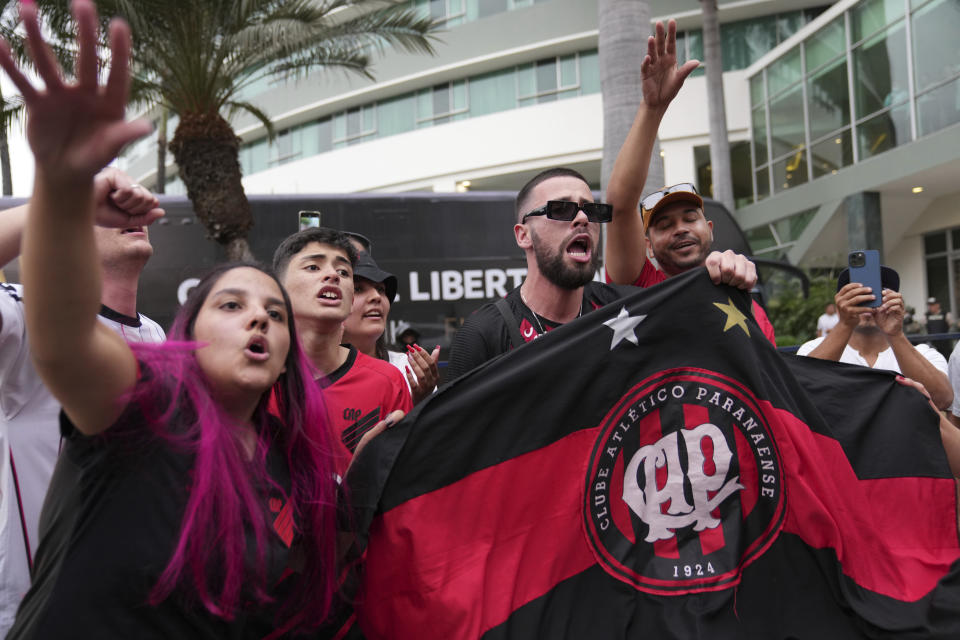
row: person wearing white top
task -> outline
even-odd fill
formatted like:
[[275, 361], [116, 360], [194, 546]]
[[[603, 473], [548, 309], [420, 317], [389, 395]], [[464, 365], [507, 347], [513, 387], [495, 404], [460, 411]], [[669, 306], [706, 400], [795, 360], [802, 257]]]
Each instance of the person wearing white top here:
[[817, 337], [824, 337], [830, 330], [834, 328], [839, 321], [839, 316], [837, 315], [836, 306], [834, 303], [828, 303], [825, 307], [825, 313], [819, 316], [817, 323]]
[[882, 304], [875, 308], [864, 305], [875, 298], [871, 289], [859, 283], [851, 282], [848, 268], [842, 271], [838, 279], [838, 291], [835, 297], [839, 320], [836, 326], [825, 336], [805, 343], [798, 351], [798, 355], [814, 357], [881, 369], [893, 370], [920, 383], [927, 389], [933, 403], [942, 410], [950, 406], [954, 396], [947, 375], [947, 364], [945, 358], [935, 350], [925, 345], [913, 346], [903, 333], [904, 303], [899, 290], [899, 274], [884, 265], [881, 269], [882, 290]]
[[948, 413], [948, 416], [952, 423], [960, 428], [960, 342], [958, 342], [951, 354], [948, 365], [948, 374], [954, 393], [954, 400]]
[[[20, 601], [30, 585], [30, 571], [38, 540], [39, 515], [60, 448], [59, 414], [61, 406], [43, 384], [31, 361], [24, 317], [23, 290], [20, 285], [1, 283], [0, 288], [0, 638], [4, 637], [12, 624]], [[161, 326], [135, 311], [139, 275], [153, 251], [145, 227], [164, 214], [156, 197], [117, 169], [107, 168], [96, 176], [94, 186], [98, 222], [123, 219], [125, 228], [96, 227], [95, 236], [101, 263], [102, 293], [99, 320], [131, 342], [162, 342], [165, 336]], [[27, 204], [0, 212], [0, 267], [19, 256], [22, 233], [26, 222]]]

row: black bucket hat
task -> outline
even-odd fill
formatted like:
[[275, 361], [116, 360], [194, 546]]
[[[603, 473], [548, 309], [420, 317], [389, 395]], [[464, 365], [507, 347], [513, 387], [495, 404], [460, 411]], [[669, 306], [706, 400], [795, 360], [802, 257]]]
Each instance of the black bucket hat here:
[[354, 269], [354, 277], [360, 277], [376, 283], [381, 283], [384, 285], [387, 298], [391, 303], [395, 299], [398, 287], [398, 280], [394, 275], [379, 268], [377, 264], [369, 253], [359, 253], [356, 265]]
[[[900, 281], [899, 274], [892, 268], [885, 266], [881, 266], [881, 287], [897, 292], [899, 291]], [[850, 282], [849, 268], [845, 268], [839, 273], [837, 284], [837, 291]]]

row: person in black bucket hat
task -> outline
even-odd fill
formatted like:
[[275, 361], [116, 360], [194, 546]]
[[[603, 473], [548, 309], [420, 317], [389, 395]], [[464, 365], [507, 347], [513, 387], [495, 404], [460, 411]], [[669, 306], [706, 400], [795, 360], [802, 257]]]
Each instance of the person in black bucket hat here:
[[431, 394], [435, 388], [439, 377], [438, 365], [439, 346], [431, 354], [418, 345], [408, 346], [406, 354], [390, 351], [386, 347], [385, 333], [391, 305], [397, 295], [398, 282], [394, 275], [379, 268], [373, 257], [366, 253], [359, 253], [354, 271], [354, 297], [351, 312], [344, 324], [343, 341], [354, 346], [362, 353], [389, 362], [399, 369], [406, 379], [414, 404]]

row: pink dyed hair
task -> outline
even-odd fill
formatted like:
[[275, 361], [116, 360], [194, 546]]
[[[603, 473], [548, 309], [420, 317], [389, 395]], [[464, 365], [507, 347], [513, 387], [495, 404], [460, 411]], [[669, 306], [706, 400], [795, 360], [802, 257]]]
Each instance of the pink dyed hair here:
[[[270, 601], [266, 583], [265, 548], [270, 525], [257, 486], [267, 486], [266, 455], [273, 446], [287, 459], [291, 483], [289, 499], [304, 560], [302, 570], [287, 579], [296, 580], [288, 598], [280, 605], [275, 636], [290, 630], [309, 630], [319, 625], [329, 614], [336, 584], [336, 488], [331, 437], [314, 373], [297, 340], [290, 299], [277, 278], [257, 264], [231, 263], [214, 268], [195, 288], [175, 318], [167, 343], [160, 345], [130, 345], [147, 371], [133, 398], [155, 431], [176, 445], [186, 447], [196, 456], [190, 492], [173, 556], [150, 594], [150, 604], [158, 604], [178, 589], [192, 591], [208, 611], [227, 620], [232, 619], [243, 597], [252, 594], [260, 602]], [[252, 418], [259, 434], [253, 461], [246, 460], [234, 430], [234, 423], [212, 397], [205, 378], [194, 356], [193, 325], [214, 284], [227, 272], [238, 267], [253, 267], [271, 276], [283, 294], [291, 339], [285, 372], [261, 399]], [[272, 429], [267, 405], [273, 393], [281, 427]], [[250, 530], [256, 543], [256, 556], [252, 568], [245, 559]], [[184, 430], [173, 434], [166, 427], [167, 423], [182, 424], [184, 416], [190, 416]]]

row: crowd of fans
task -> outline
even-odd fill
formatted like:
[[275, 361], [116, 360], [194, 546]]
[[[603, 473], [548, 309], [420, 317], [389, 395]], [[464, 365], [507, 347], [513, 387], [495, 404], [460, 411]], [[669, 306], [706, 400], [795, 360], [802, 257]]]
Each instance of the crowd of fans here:
[[[0, 633], [12, 638], [83, 637], [275, 637], [322, 626], [337, 608], [338, 562], [346, 527], [337, 506], [345, 497], [338, 487], [358, 449], [436, 391], [438, 352], [409, 341], [404, 355], [386, 349], [384, 334], [398, 280], [376, 265], [368, 238], [323, 227], [301, 230], [280, 243], [270, 268], [244, 263], [220, 265], [199, 282], [167, 333], [136, 311], [137, 282], [152, 252], [147, 227], [163, 214], [156, 197], [115, 169], [102, 169], [124, 145], [147, 133], [149, 124], [124, 121], [129, 33], [122, 21], [111, 22], [111, 71], [104, 86], [98, 83], [95, 10], [88, 0], [74, 1], [79, 48], [76, 83], [66, 83], [41, 35], [35, 8], [25, 2], [22, 14], [43, 90], [24, 77], [6, 48], [0, 49], [0, 63], [24, 97], [37, 172], [30, 204], [0, 214], [0, 262], [21, 253], [23, 286], [4, 285], [0, 298], [0, 401], [4, 421], [3, 506], [0, 545]], [[535, 177], [517, 194], [515, 233], [529, 270], [523, 285], [469, 317], [453, 341], [448, 380], [639, 288], [704, 265], [714, 281], [750, 290], [757, 273], [745, 256], [711, 251], [712, 229], [693, 184], [674, 185], [640, 197], [662, 114], [698, 62], [676, 66], [676, 26], [658, 26], [642, 65], [645, 96], [609, 181], [606, 203], [596, 203], [586, 179], [570, 169], [551, 169]], [[807, 351], [813, 356], [893, 369], [921, 383], [937, 408], [960, 414], [944, 363], [903, 340], [903, 306], [896, 282], [884, 281], [883, 304], [874, 311], [862, 305], [877, 292], [840, 279], [835, 326]], [[609, 224], [605, 260], [608, 283], [597, 283], [600, 224]], [[957, 451], [959, 431], [945, 422], [941, 427], [948, 452]], [[754, 305], [753, 316], [772, 343], [776, 336], [761, 307]]]

